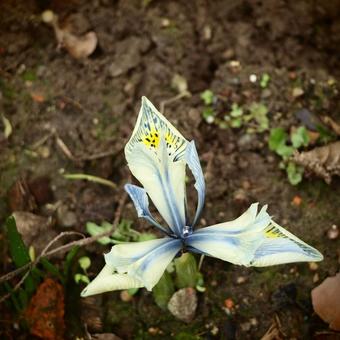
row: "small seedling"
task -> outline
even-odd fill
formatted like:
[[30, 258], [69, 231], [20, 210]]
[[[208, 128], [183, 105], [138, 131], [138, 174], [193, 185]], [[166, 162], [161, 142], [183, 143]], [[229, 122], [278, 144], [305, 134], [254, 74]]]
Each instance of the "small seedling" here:
[[300, 148], [308, 146], [309, 142], [309, 138], [307, 130], [305, 127], [299, 127], [288, 136], [284, 129], [280, 127], [271, 129], [268, 144], [269, 142], [269, 148], [281, 157], [280, 168], [285, 169], [286, 171], [289, 182], [293, 185], [296, 185], [302, 181], [304, 171], [303, 167], [297, 165], [293, 162], [290, 159], [294, 152]]
[[270, 75], [267, 73], [263, 73], [261, 77], [260, 84], [261, 88], [265, 89], [266, 88], [267, 88], [270, 81]]

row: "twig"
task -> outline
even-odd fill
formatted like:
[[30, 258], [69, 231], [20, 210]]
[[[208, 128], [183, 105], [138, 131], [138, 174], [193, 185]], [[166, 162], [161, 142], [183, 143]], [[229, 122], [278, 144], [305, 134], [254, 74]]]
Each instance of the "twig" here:
[[198, 266], [198, 271], [201, 271], [201, 269], [205, 256], [203, 253], [200, 257], [199, 263]]
[[191, 95], [188, 91], [184, 91], [173, 97], [165, 100], [161, 101], [160, 106], [160, 111], [163, 115], [164, 114], [165, 106], [180, 99], [184, 97], [187, 97]]
[[[7, 281], [14, 277], [18, 275], [27, 269], [29, 269], [18, 283], [13, 289], [18, 289], [32, 269], [33, 269], [42, 258], [48, 258], [57, 253], [61, 253], [67, 251], [75, 246], [83, 247], [94, 242], [103, 237], [111, 235], [115, 229], [119, 222], [128, 194], [124, 193], [119, 201], [119, 204], [115, 214], [114, 220], [111, 229], [100, 234], [90, 237], [84, 238], [80, 240], [70, 242], [66, 244], [51, 250], [47, 251], [54, 243], [62, 237], [72, 234], [85, 235], [75, 232], [65, 232], [60, 234], [50, 242], [47, 245], [37, 259], [33, 262], [31, 262], [19, 268], [0, 277], [0, 283]], [[0, 303], [7, 299], [14, 290], [11, 293], [7, 294], [0, 299]]]
[[6, 294], [0, 298], [0, 304], [6, 300], [16, 291], [17, 291], [24, 282], [30, 273], [36, 266], [40, 261], [42, 257], [46, 254], [47, 250], [56, 242], [60, 239], [65, 236], [75, 235], [81, 235], [82, 237], [86, 237], [82, 234], [77, 232], [70, 231], [72, 232], [62, 232], [62, 233], [58, 235], [48, 243], [42, 251], [40, 255], [32, 262], [28, 264], [30, 268], [23, 276], [20, 280], [14, 287], [11, 292], [10, 292]]
[[56, 135], [56, 142], [59, 147], [61, 150], [66, 156], [68, 158], [73, 161], [76, 161], [76, 158], [72, 153], [68, 147], [63, 141], [61, 138]]

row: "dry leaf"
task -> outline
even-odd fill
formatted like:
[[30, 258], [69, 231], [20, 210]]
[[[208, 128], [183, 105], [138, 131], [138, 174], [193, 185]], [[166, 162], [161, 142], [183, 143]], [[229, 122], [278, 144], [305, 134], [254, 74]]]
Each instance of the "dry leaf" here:
[[60, 340], [64, 339], [65, 324], [64, 323], [64, 295], [63, 286], [48, 277], [38, 288], [36, 293], [31, 300], [29, 306], [25, 312], [25, 316], [30, 328], [31, 334], [47, 340]]
[[69, 25], [63, 28], [60, 27], [58, 21], [58, 16], [51, 11], [47, 10], [42, 13], [42, 20], [47, 24], [53, 27], [57, 41], [58, 41], [59, 47], [64, 48], [68, 51], [70, 55], [76, 59], [83, 59], [91, 55], [95, 50], [97, 46], [98, 41], [96, 33], [92, 31], [89, 32], [80, 36], [77, 35], [70, 31], [73, 29]]
[[314, 148], [313, 150], [306, 152], [298, 153], [294, 155], [293, 161], [298, 164], [303, 166], [309, 171], [322, 178], [330, 185], [332, 175], [340, 175], [340, 141], [320, 147]]
[[332, 119], [331, 117], [327, 116], [323, 117], [322, 118], [323, 123], [332, 129], [336, 135], [340, 136], [340, 124], [339, 124]]
[[326, 278], [320, 285], [313, 289], [311, 293], [313, 306], [314, 310], [325, 322], [329, 323], [329, 327], [334, 330], [340, 331], [340, 272], [335, 276]]
[[35, 92], [31, 93], [31, 98], [36, 102], [41, 103], [45, 101], [45, 97], [42, 94], [38, 93], [33, 93]]
[[15, 211], [13, 215], [16, 221], [18, 231], [21, 234], [25, 244], [29, 247], [32, 246], [39, 255], [41, 252], [48, 243], [58, 235], [57, 231], [53, 229], [54, 220], [50, 217], [39, 216], [29, 212], [19, 211]]

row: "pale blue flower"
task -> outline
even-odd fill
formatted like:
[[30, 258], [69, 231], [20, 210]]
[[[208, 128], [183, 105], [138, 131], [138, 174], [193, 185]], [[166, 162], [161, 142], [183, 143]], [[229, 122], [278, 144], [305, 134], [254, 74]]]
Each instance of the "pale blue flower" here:
[[[174, 257], [182, 251], [190, 251], [218, 258], [238, 265], [249, 266], [266, 266], [293, 262], [310, 261], [320, 261], [324, 258], [318, 251], [305, 243], [274, 222], [266, 211], [266, 205], [258, 213], [258, 203], [252, 204], [246, 212], [235, 220], [203, 228], [195, 229], [203, 207], [205, 198], [205, 182], [194, 142], [187, 141], [177, 130], [152, 104], [147, 98], [142, 97], [142, 105], [134, 131], [125, 148], [125, 155], [131, 172], [144, 187], [128, 184], [125, 187], [136, 208], [138, 216], [144, 218], [165, 234], [165, 238], [139, 242], [134, 242], [115, 245], [105, 257], [106, 264], [101, 272], [82, 292], [82, 297], [113, 290], [144, 287], [150, 290], [155, 286]], [[186, 213], [185, 173], [187, 165], [195, 179], [195, 187], [198, 194], [196, 215], [191, 219]], [[156, 221], [149, 211], [149, 196], [167, 224], [163, 225]]]

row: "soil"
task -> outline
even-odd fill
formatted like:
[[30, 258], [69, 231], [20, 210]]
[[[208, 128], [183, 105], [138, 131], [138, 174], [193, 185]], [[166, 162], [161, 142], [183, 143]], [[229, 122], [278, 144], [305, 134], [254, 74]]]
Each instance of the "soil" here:
[[[269, 211], [281, 225], [321, 251], [326, 259], [313, 272], [307, 264], [292, 264], [261, 269], [239, 267], [213, 259], [205, 259], [202, 270], [206, 287], [205, 293], [199, 293], [199, 304], [195, 320], [187, 324], [173, 318], [169, 312], [160, 310], [148, 292], [142, 290], [129, 302], [123, 302], [117, 292], [93, 298], [91, 313], [74, 305], [79, 289], [66, 292], [67, 335], [71, 338], [84, 336], [84, 322], [88, 324], [88, 332], [112, 332], [124, 339], [174, 338], [179, 339], [257, 339], [263, 336], [276, 318], [280, 321], [281, 337], [289, 339], [310, 339], [328, 331], [328, 326], [313, 313], [309, 292], [325, 278], [339, 271], [339, 242], [327, 238], [327, 232], [333, 224], [340, 225], [340, 180], [335, 177], [330, 185], [314, 177], [305, 178], [299, 186], [292, 186], [279, 166], [280, 159], [268, 147], [268, 130], [250, 133], [245, 125], [236, 129], [207, 123], [202, 114], [206, 108], [199, 94], [206, 89], [212, 90], [216, 97], [213, 108], [220, 119], [230, 110], [233, 102], [244, 108], [254, 103], [263, 103], [268, 109], [269, 126], [289, 129], [301, 125], [296, 113], [305, 109], [318, 116], [327, 115], [340, 122], [338, 80], [340, 73], [340, 1], [203, 1], [167, 1], [147, 0], [125, 1], [104, 0], [82, 1], [7, 1], [0, 3], [0, 111], [11, 123], [12, 133], [7, 137], [3, 126], [0, 133], [0, 217], [3, 221], [11, 212], [21, 210], [54, 218], [49, 227], [57, 231], [73, 230], [84, 232], [86, 221], [112, 221], [126, 182], [131, 181], [123, 153], [124, 146], [132, 131], [143, 95], [148, 97], [157, 107], [178, 94], [171, 83], [177, 73], [186, 79], [191, 96], [165, 104], [165, 115], [188, 139], [195, 139], [206, 178], [206, 203], [201, 225], [209, 225], [235, 218], [253, 202], [269, 205]], [[52, 29], [40, 20], [41, 12], [48, 8], [57, 13], [62, 23], [71, 21], [79, 34], [92, 30], [97, 34], [99, 46], [88, 59], [75, 60], [64, 50], [59, 49]], [[96, 183], [66, 180], [63, 173], [86, 173], [109, 179], [118, 185], [116, 191]], [[103, 264], [102, 253], [109, 249], [96, 242], [82, 251], [93, 259], [89, 275], [94, 276]], [[12, 338], [25, 338], [26, 332], [12, 325], [18, 325], [13, 313], [5, 321], [0, 319], [0, 335]], [[127, 203], [121, 216], [133, 221], [134, 229], [152, 231], [150, 227], [137, 219], [132, 203]], [[2, 273], [14, 268], [8, 259], [7, 246], [2, 235], [3, 250]], [[33, 196], [34, 204], [17, 189], [19, 180], [27, 184], [29, 196]], [[188, 200], [190, 209], [194, 209], [195, 195], [193, 185], [188, 185]], [[235, 305], [231, 314], [225, 313], [224, 300], [232, 298]], [[259, 79], [265, 72], [271, 76], [265, 89], [259, 85]], [[292, 203], [295, 196], [301, 197], [302, 203], [298, 205]], [[257, 75], [257, 82], [250, 82], [250, 75]], [[293, 93], [296, 87], [303, 89], [303, 93]], [[51, 259], [55, 264], [62, 263], [62, 259]]]

